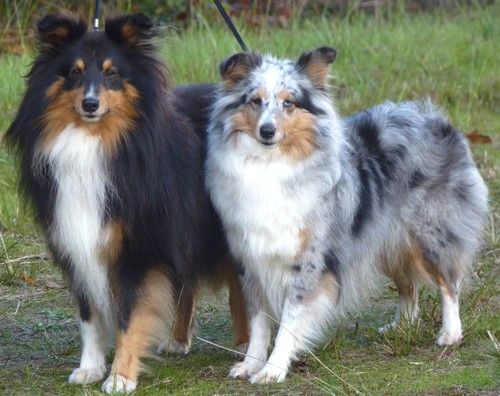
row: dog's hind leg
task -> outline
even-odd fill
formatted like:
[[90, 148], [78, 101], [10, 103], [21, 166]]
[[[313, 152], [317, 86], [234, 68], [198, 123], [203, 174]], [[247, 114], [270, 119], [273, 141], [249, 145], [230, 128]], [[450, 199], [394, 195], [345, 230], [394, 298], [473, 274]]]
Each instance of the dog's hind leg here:
[[[166, 321], [171, 318], [171, 313], [174, 306], [171, 284], [167, 276], [158, 270], [151, 270], [145, 275], [137, 290], [122, 290], [121, 294], [127, 296], [122, 300], [127, 301], [130, 295], [135, 296], [135, 301], [128, 301], [130, 311], [126, 312], [125, 317], [119, 317], [116, 333], [115, 350], [115, 355], [110, 374], [102, 386], [102, 391], [107, 393], [122, 392], [131, 392], [135, 390], [140, 369], [140, 359], [149, 354], [149, 347], [153, 345], [155, 341], [162, 338], [166, 332]], [[127, 308], [124, 303], [119, 305], [120, 312]]]
[[157, 349], [157, 353], [162, 353], [164, 352], [176, 354], [184, 354], [188, 353], [191, 345], [193, 328], [194, 326], [193, 321], [195, 310], [195, 297], [194, 292], [191, 287], [183, 286], [179, 292], [175, 302], [176, 306], [176, 312], [171, 337], [166, 343], [161, 343]]
[[69, 377], [68, 382], [74, 384], [89, 384], [101, 380], [104, 376], [106, 369], [105, 356], [107, 340], [107, 332], [104, 324], [101, 319], [100, 315], [94, 310], [90, 306], [81, 296], [78, 300], [80, 311], [80, 331], [82, 342], [82, 350], [79, 368], [74, 369]]
[[398, 293], [398, 301], [394, 318], [392, 322], [379, 328], [379, 332], [385, 332], [392, 329], [396, 329], [401, 321], [402, 320], [407, 321], [410, 323], [414, 322], [418, 317], [419, 310], [418, 305], [418, 285], [413, 281], [403, 282], [394, 279]]
[[237, 273], [234, 269], [228, 276], [229, 290], [229, 303], [233, 324], [235, 344], [236, 349], [241, 352], [246, 352], [249, 340], [249, 334], [247, 312], [241, 283]]
[[437, 341], [438, 345], [451, 345], [460, 342], [462, 338], [462, 327], [459, 315], [459, 290], [465, 275], [465, 260], [469, 260], [463, 250], [457, 248], [457, 246], [451, 246], [446, 249], [442, 246], [429, 238], [420, 237], [422, 238], [415, 238], [414, 246], [416, 270], [420, 272], [423, 278], [428, 280], [432, 284], [440, 289], [442, 300], [442, 326]]
[[387, 259], [384, 260], [383, 272], [393, 281], [396, 286], [398, 293], [398, 301], [394, 318], [392, 322], [379, 328], [379, 332], [383, 333], [389, 330], [396, 329], [402, 319], [411, 323], [417, 319], [419, 311], [418, 304], [418, 285], [415, 278], [416, 272], [413, 270], [415, 257], [411, 249], [404, 249], [392, 263]]
[[437, 344], [443, 346], [455, 344], [462, 340], [462, 327], [459, 315], [459, 301], [458, 292], [445, 286], [441, 286], [440, 289], [442, 297], [442, 326], [437, 340]]

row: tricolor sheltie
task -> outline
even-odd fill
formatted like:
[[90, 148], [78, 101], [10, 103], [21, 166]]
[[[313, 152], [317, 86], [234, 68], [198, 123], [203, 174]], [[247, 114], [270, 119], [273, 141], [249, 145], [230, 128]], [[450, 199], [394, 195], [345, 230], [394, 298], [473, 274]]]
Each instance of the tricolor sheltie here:
[[203, 182], [204, 131], [208, 113], [204, 112], [210, 101], [210, 86], [187, 87], [173, 92], [169, 87], [163, 64], [157, 58], [152, 40], [155, 31], [150, 20], [142, 14], [107, 19], [104, 32], [88, 32], [86, 21], [72, 14], [51, 14], [42, 19], [38, 25], [39, 53], [28, 75], [28, 88], [16, 117], [7, 133], [7, 140], [20, 155], [22, 184], [25, 193], [35, 206], [37, 217], [44, 230], [55, 261], [61, 268], [79, 305], [82, 346], [80, 367], [74, 370], [69, 379], [69, 383], [88, 383], [100, 380], [106, 373], [105, 357], [108, 333], [113, 333], [115, 340], [115, 356], [110, 375], [101, 388], [105, 391], [132, 391], [136, 386], [141, 357], [146, 354], [153, 341], [165, 341], [168, 336], [164, 325], [176, 320], [168, 350], [185, 353], [189, 348], [194, 296], [199, 280], [224, 280], [229, 283], [231, 308], [235, 322], [237, 344], [245, 344], [247, 335], [245, 311], [236, 270], [228, 261], [222, 228], [208, 199]]
[[[231, 369], [231, 377], [249, 377], [252, 383], [283, 381], [293, 359], [323, 335], [324, 330], [371, 288], [378, 273], [386, 274], [395, 282], [399, 293], [399, 302], [393, 327], [402, 317], [417, 318], [418, 285], [426, 281], [441, 290], [443, 309], [442, 325], [437, 342], [441, 346], [459, 342], [462, 337], [458, 300], [459, 290], [478, 250], [487, 211], [487, 189], [474, 163], [465, 138], [430, 104], [407, 102], [399, 104], [385, 103], [344, 120], [339, 117], [327, 89], [328, 68], [337, 55], [333, 48], [320, 48], [304, 54], [296, 61], [252, 54], [235, 54], [221, 65], [222, 82], [213, 112], [209, 131], [206, 181], [212, 200], [222, 219], [231, 252], [241, 262], [250, 323], [250, 341], [246, 358]], [[267, 357], [273, 318], [280, 323], [272, 353]]]

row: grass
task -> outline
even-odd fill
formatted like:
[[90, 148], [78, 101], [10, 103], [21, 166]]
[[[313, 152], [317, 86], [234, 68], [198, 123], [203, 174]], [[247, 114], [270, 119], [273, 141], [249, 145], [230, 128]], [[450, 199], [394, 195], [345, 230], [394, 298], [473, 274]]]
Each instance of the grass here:
[[[491, 219], [476, 270], [462, 296], [462, 313], [466, 340], [458, 347], [440, 348], [434, 344], [440, 321], [440, 305], [437, 293], [428, 289], [421, 290], [421, 320], [382, 336], [374, 330], [392, 318], [396, 294], [387, 284], [362, 310], [345, 319], [315, 352], [326, 368], [309, 355], [294, 366], [289, 379], [283, 384], [268, 386], [251, 386], [247, 382], [226, 379], [227, 370], [237, 358], [229, 352], [196, 340], [188, 356], [147, 360], [149, 370], [140, 379], [139, 395], [170, 394], [355, 394], [355, 389], [364, 394], [499, 394], [500, 353], [497, 341], [500, 337], [498, 266], [500, 259], [500, 167], [499, 133], [500, 127], [499, 23], [500, 4], [484, 8], [465, 9], [453, 16], [441, 14], [412, 15], [397, 13], [380, 17], [371, 17], [355, 14], [346, 19], [317, 19], [313, 21], [296, 21], [286, 30], [264, 28], [258, 31], [243, 27], [243, 35], [250, 46], [260, 51], [295, 57], [302, 51], [322, 45], [332, 45], [339, 49], [339, 57], [333, 67], [333, 84], [339, 110], [347, 115], [384, 100], [400, 100], [430, 96], [446, 110], [456, 126], [467, 132], [475, 130], [492, 138], [494, 144], [473, 146], [474, 156], [490, 188]], [[74, 307], [60, 277], [45, 256], [46, 247], [39, 229], [33, 221], [31, 210], [22, 205], [16, 191], [16, 169], [14, 160], [4, 149], [0, 149], [0, 331], [0, 394], [98, 394], [98, 385], [83, 387], [67, 385], [70, 369], [77, 366], [80, 345]], [[212, 27], [199, 15], [195, 26], [184, 32], [170, 31], [161, 42], [161, 54], [170, 66], [173, 81], [177, 84], [217, 80], [217, 64], [239, 48], [222, 23]], [[0, 56], [0, 130], [2, 134], [12, 120], [23, 91], [22, 77], [27, 71], [32, 54], [26, 53], [20, 56]], [[200, 304], [197, 317], [199, 336], [225, 346], [231, 346], [229, 314], [223, 298], [207, 296]]]

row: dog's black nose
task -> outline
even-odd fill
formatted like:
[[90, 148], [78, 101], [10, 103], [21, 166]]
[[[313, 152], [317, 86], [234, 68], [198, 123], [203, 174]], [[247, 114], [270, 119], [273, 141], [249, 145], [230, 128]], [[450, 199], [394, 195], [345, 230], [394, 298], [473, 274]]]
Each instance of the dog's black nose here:
[[266, 139], [270, 139], [275, 135], [276, 129], [274, 125], [270, 123], [265, 123], [267, 124], [263, 124], [260, 128], [260, 134], [262, 138]]
[[84, 98], [82, 102], [82, 106], [83, 110], [89, 113], [92, 113], [96, 111], [99, 107], [99, 100], [96, 98]]

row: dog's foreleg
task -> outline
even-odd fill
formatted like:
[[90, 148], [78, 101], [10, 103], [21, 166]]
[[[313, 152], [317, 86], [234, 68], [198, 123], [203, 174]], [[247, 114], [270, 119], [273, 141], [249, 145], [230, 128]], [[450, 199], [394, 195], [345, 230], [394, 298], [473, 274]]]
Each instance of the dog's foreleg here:
[[257, 373], [250, 378], [251, 383], [263, 383], [280, 382], [284, 380], [292, 362], [300, 352], [308, 351], [315, 341], [321, 338], [324, 330], [334, 316], [332, 311], [335, 307], [338, 290], [334, 277], [329, 274], [324, 276], [316, 286], [308, 290], [291, 290], [285, 299], [274, 348], [265, 366]]
[[282, 382], [285, 378], [292, 360], [298, 350], [297, 343], [301, 341], [296, 338], [301, 336], [302, 331], [297, 331], [303, 320], [302, 316], [304, 312], [302, 304], [296, 304], [287, 299], [284, 305], [281, 321], [276, 339], [274, 348], [265, 366], [257, 373], [250, 377], [250, 382], [255, 383], [261, 383]]
[[271, 333], [271, 324], [269, 316], [265, 313], [262, 300], [263, 296], [258, 282], [249, 275], [247, 275], [245, 281], [246, 286], [244, 289], [250, 327], [250, 334], [247, 352], [243, 361], [235, 364], [230, 370], [229, 376], [233, 378], [247, 378], [256, 373], [264, 367], [267, 359]]
[[84, 301], [80, 301], [80, 329], [82, 344], [82, 352], [79, 367], [73, 370], [67, 382], [74, 384], [89, 384], [101, 380], [106, 372], [105, 355], [107, 340], [107, 332], [99, 314], [93, 311]]
[[[141, 367], [140, 359], [149, 353], [149, 349], [158, 339], [163, 337], [166, 332], [166, 323], [171, 322], [173, 307], [172, 285], [169, 279], [162, 271], [152, 270], [143, 278], [137, 294], [141, 297], [130, 303], [130, 313], [126, 321], [118, 321], [116, 330], [115, 355], [110, 374], [102, 386], [102, 391], [109, 394], [114, 393], [130, 393], [136, 389], [138, 376]], [[123, 310], [125, 304], [121, 304], [118, 308]], [[120, 290], [126, 293], [127, 290]]]

